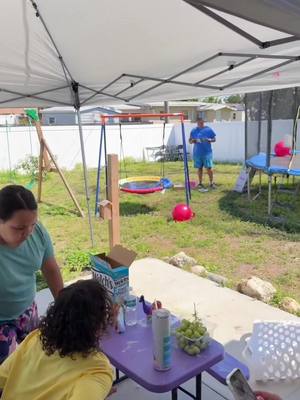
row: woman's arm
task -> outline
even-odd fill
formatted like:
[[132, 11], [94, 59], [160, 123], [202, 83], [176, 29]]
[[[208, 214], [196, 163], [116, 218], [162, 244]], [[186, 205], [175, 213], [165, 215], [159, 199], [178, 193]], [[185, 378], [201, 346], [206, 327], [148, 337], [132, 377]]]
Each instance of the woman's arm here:
[[41, 269], [41, 270], [54, 298], [56, 298], [58, 294], [63, 287], [63, 280], [60, 271], [60, 269], [56, 261], [55, 257], [49, 257], [44, 263]]

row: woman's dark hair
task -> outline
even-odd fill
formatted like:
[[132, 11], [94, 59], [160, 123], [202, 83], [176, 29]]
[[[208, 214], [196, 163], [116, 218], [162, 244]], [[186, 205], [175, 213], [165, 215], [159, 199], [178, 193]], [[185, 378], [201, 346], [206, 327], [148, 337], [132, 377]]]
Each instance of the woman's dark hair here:
[[46, 316], [41, 319], [40, 326], [40, 338], [43, 350], [49, 355], [57, 351], [61, 357], [68, 356], [74, 357], [78, 353], [85, 357], [91, 353], [99, 349], [99, 340], [101, 336], [105, 331], [112, 315], [112, 303], [111, 298], [108, 292], [100, 283], [95, 280], [81, 280], [61, 290], [54, 303], [51, 304], [47, 311]]
[[4, 222], [10, 219], [14, 213], [19, 210], [29, 210], [33, 211], [37, 210], [37, 203], [34, 196], [31, 191], [22, 186], [18, 185], [8, 185], [0, 190], [0, 219], [4, 221]]

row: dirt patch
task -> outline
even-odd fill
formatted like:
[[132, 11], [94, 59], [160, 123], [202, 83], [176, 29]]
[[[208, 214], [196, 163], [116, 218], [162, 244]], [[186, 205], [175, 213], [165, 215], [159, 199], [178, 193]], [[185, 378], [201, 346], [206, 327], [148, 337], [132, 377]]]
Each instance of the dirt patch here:
[[236, 272], [237, 277], [242, 278], [249, 278], [249, 277], [257, 274], [257, 268], [255, 265], [247, 264], [241, 264], [238, 268]]
[[230, 238], [225, 238], [226, 242], [227, 242], [229, 247], [234, 251], [235, 250], [239, 250], [239, 249], [241, 245], [242, 241], [240, 238], [232, 237], [228, 237]]
[[262, 279], [270, 280], [275, 279], [279, 277], [287, 271], [287, 267], [274, 263], [269, 263], [260, 268], [254, 265], [250, 264], [241, 264], [238, 268], [236, 272], [237, 277], [243, 278], [247, 278], [251, 276], [257, 276], [261, 278]]
[[263, 273], [266, 278], [272, 279], [277, 278], [282, 275], [287, 271], [288, 271], [288, 268], [285, 266], [274, 263], [268, 263], [270, 264], [266, 264], [264, 269]]
[[176, 248], [175, 244], [173, 240], [159, 237], [149, 237], [151, 238], [147, 238], [147, 242], [151, 247], [155, 249], [159, 249], [163, 248], [164, 249], [164, 253], [168, 254], [173, 252], [175, 253], [170, 255], [173, 255], [179, 252], [179, 250], [177, 251], [175, 250]]

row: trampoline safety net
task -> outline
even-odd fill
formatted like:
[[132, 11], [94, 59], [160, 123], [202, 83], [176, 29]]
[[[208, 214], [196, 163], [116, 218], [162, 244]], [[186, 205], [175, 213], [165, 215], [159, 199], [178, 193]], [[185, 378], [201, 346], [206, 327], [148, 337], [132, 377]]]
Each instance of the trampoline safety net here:
[[291, 88], [247, 94], [245, 97], [245, 110], [246, 114], [245, 131], [246, 138], [245, 143], [245, 156], [247, 161], [251, 157], [260, 153], [265, 153], [268, 160], [268, 154], [272, 154], [276, 143], [283, 141], [295, 151], [300, 151], [299, 128], [297, 125], [294, 133], [294, 125], [300, 103], [300, 88]]

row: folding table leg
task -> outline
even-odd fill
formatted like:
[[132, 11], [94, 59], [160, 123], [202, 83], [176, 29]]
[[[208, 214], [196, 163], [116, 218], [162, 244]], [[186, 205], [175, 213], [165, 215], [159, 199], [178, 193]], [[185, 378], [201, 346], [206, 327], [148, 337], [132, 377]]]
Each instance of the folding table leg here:
[[116, 378], [113, 383], [114, 385], [119, 383], [127, 379], [129, 378], [125, 375], [124, 374], [121, 378], [120, 375], [120, 371], [116, 368], [115, 367], [116, 374]]
[[196, 400], [201, 400], [202, 398], [202, 377], [201, 372], [200, 374], [196, 376]]
[[177, 388], [173, 389], [172, 390], [172, 400], [177, 400], [178, 399], [178, 395]]

